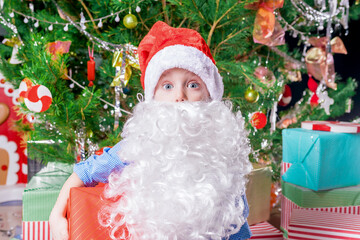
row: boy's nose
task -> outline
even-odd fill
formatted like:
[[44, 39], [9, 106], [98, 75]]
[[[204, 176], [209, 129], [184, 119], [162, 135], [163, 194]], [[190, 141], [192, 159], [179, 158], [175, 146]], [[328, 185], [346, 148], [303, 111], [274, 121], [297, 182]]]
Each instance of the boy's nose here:
[[175, 102], [179, 102], [186, 101], [186, 95], [183, 89], [179, 89], [177, 92]]

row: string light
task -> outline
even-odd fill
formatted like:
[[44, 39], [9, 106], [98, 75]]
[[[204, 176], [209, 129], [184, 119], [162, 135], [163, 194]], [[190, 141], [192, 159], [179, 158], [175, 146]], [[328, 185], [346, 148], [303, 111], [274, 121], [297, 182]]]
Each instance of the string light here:
[[[27, 15], [15, 10], [13, 10], [13, 12], [9, 14], [10, 17], [14, 17], [14, 13], [18, 14], [24, 17], [25, 18], [50, 24], [57, 25], [66, 25], [69, 23], [53, 22], [52, 22], [45, 20], [38, 19], [32, 16]], [[117, 17], [115, 19], [116, 23], [120, 21], [119, 14], [127, 10], [128, 9], [123, 9], [121, 10], [102, 17], [93, 19], [94, 22], [100, 21], [99, 22], [112, 17], [115, 15], [117, 15]], [[80, 22], [72, 22], [75, 24], [84, 24], [92, 22], [92, 20], [86, 20], [83, 14], [82, 13]], [[144, 1], [144, 0], [137, 2], [140, 3]], [[138, 7], [137, 8], [138, 10]]]
[[[72, 81], [72, 84], [70, 84], [70, 88], [72, 88], [76, 85], [84, 90], [86, 90], [92, 95], [94, 94], [86, 88], [70, 77], [71, 76], [66, 75], [67, 78], [71, 81]], [[98, 98], [99, 100], [105, 103], [105, 105], [111, 106], [111, 107], [115, 108], [115, 106], [114, 105], [99, 97]], [[132, 115], [132, 113], [122, 109], [119, 110], [127, 114]], [[105, 106], [104, 107], [105, 109]], [[107, 106], [106, 107], [107, 109]]]
[[284, 25], [284, 31], [285, 31], [289, 30], [293, 32], [293, 36], [296, 37], [299, 35], [301, 36], [301, 40], [306, 42], [307, 41], [309, 37], [307, 35], [310, 33], [307, 33], [297, 30], [294, 26], [297, 21], [297, 19], [290, 24], [283, 18], [279, 15], [277, 17], [278, 21]]
[[[115, 44], [108, 42], [102, 40], [92, 35], [86, 31], [80, 26], [78, 26], [82, 23], [78, 24], [71, 20], [71, 19], [60, 7], [54, 0], [52, 0], [53, 4], [57, 7], [59, 12], [65, 16], [66, 18], [70, 23], [70, 24], [76, 28], [93, 42], [95, 42], [99, 48], [105, 49], [105, 50], [114, 52], [119, 49], [123, 48], [123, 45], [119, 44]], [[132, 46], [127, 48], [128, 51], [134, 51], [132, 50], [136, 48]], [[126, 10], [124, 9], [119, 12]]]
[[[12, 30], [16, 35], [18, 32], [16, 26], [6, 20], [1, 14], [0, 12], [0, 23], [5, 26]], [[9, 15], [11, 18], [10, 14]]]
[[306, 69], [306, 65], [303, 63], [289, 56], [285, 53], [279, 50], [278, 48], [274, 47], [270, 47], [271, 50], [277, 54], [282, 57], [286, 60], [290, 62], [292, 62], [296, 64], [301, 68]]
[[119, 22], [120, 20], [118, 13], [115, 19], [116, 22]]
[[[340, 21], [343, 25], [345, 29], [347, 29], [348, 13], [349, 5], [349, 1], [347, 0], [342, 0], [340, 3], [338, 9], [337, 6], [331, 6], [335, 4], [330, 1], [329, 0], [330, 9], [333, 9], [328, 12], [324, 12], [318, 11], [313, 8], [303, 1], [301, 0], [291, 0], [292, 5], [300, 12], [303, 17], [312, 22], [316, 22], [322, 24], [325, 22], [329, 21], [329, 19], [331, 19], [335, 18], [335, 21]], [[339, 20], [338, 14], [342, 15], [341, 16], [341, 20]]]
[[97, 26], [100, 28], [102, 28], [103, 24], [102, 25], [102, 20], [100, 20]]

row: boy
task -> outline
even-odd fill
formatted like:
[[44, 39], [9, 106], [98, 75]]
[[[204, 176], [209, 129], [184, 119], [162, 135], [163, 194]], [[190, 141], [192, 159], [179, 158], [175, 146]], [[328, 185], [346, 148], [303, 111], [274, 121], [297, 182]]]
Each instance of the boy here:
[[[125, 218], [128, 227], [133, 239], [218, 239], [220, 235], [232, 239], [243, 239], [251, 237], [246, 220], [248, 210], [245, 198], [238, 198], [244, 195], [245, 175], [252, 169], [247, 159], [249, 149], [244, 130], [238, 124], [243, 124], [241, 117], [234, 118], [228, 109], [220, 103], [223, 92], [222, 80], [208, 47], [202, 37], [194, 30], [170, 27], [162, 22], [157, 22], [141, 42], [138, 49], [142, 75], [141, 81], [145, 91], [145, 103], [139, 103], [134, 112], [134, 116], [126, 122], [123, 133], [124, 141], [107, 150], [100, 156], [92, 156], [87, 161], [77, 164], [74, 168], [74, 172], [65, 183], [50, 216], [50, 224], [54, 239], [68, 239], [67, 221], [65, 216], [70, 187], [93, 186], [100, 182], [110, 182], [105, 192], [106, 197], [119, 196], [124, 192], [129, 202], [120, 201], [107, 209], [109, 218], [105, 220], [114, 226], [112, 234], [122, 225]], [[155, 203], [153, 210], [145, 206], [142, 214], [133, 213], [135, 209], [144, 203]], [[212, 233], [217, 224], [216, 216], [225, 211], [219, 224], [226, 224], [216, 233]], [[159, 226], [164, 222], [168, 225], [156, 228], [155, 232], [164, 231], [163, 235], [151, 232], [153, 226]], [[189, 219], [196, 221], [184, 225], [184, 229], [181, 229], [182, 223]], [[227, 154], [232, 154], [242, 161], [237, 162]], [[164, 211], [157, 221], [154, 216], [162, 210]], [[125, 215], [124, 219], [116, 219], [116, 214]], [[134, 204], [132, 209], [126, 209], [130, 201]], [[231, 126], [230, 132], [222, 129], [227, 125]], [[177, 213], [184, 213], [184, 220], [177, 222], [182, 217]], [[200, 173], [199, 178], [187, 180]], [[134, 220], [139, 215], [147, 218]], [[156, 185], [163, 185], [158, 192]], [[146, 182], [149, 186], [137, 185]], [[172, 233], [174, 227], [179, 233]], [[202, 216], [209, 214], [208, 220]], [[202, 158], [211, 160], [202, 162]], [[217, 118], [224, 121], [217, 123]], [[145, 169], [141, 167], [150, 163]], [[235, 136], [229, 140], [230, 134]], [[145, 207], [150, 212], [146, 214]], [[243, 144], [243, 148], [236, 146]], [[203, 151], [197, 152], [200, 147]], [[177, 176], [190, 173], [186, 176]], [[207, 199], [206, 204], [202, 200]]]

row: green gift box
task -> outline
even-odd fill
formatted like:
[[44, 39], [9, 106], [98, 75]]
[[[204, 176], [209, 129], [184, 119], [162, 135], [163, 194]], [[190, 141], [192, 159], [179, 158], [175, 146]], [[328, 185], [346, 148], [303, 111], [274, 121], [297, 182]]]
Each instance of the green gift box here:
[[282, 194], [287, 198], [296, 204], [300, 207], [307, 208], [323, 208], [328, 207], [351, 206], [360, 206], [360, 185], [351, 187], [338, 188], [329, 190], [316, 191], [289, 183], [282, 181]]
[[73, 172], [73, 164], [60, 163], [56, 162], [49, 162], [47, 166], [40, 170], [37, 174], [32, 177], [30, 181], [27, 185], [23, 193], [23, 221], [48, 221], [51, 211], [56, 201], [61, 188], [67, 179]]
[[313, 190], [282, 181], [281, 183], [282, 187], [281, 214], [281, 228], [284, 233], [284, 239], [288, 239], [287, 233], [292, 215], [293, 209], [306, 211], [313, 210], [315, 216], [317, 211], [324, 212], [328, 212], [357, 215], [358, 218], [360, 214], [360, 185], [356, 186], [332, 189], [331, 190], [313, 191]]

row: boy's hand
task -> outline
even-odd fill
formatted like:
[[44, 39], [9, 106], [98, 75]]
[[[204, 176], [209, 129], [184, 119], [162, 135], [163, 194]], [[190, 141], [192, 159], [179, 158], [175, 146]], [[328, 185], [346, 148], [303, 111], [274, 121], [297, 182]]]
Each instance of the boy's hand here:
[[56, 215], [52, 213], [51, 214], [49, 220], [50, 226], [50, 230], [52, 235], [52, 239], [55, 240], [67, 240], [69, 239], [68, 226], [68, 222], [66, 218], [60, 215]]
[[70, 189], [73, 187], [81, 187], [85, 185], [79, 177], [74, 172], [67, 180], [64, 184], [60, 192], [57, 200], [53, 208], [49, 218], [50, 228], [53, 238], [53, 240], [69, 240], [69, 228], [67, 218], [66, 220], [67, 203], [69, 196]]

